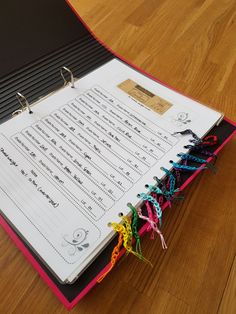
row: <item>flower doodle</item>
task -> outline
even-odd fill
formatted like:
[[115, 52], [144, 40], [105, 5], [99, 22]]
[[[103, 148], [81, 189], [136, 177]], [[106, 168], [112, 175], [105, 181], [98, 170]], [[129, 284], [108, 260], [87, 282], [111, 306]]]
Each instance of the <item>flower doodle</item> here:
[[70, 237], [67, 233], [63, 237], [62, 247], [68, 247], [68, 254], [70, 255], [74, 255], [79, 252], [81, 252], [85, 249], [89, 247], [89, 243], [87, 242], [85, 243], [86, 240], [88, 235], [88, 231], [82, 228], [77, 228], [72, 234]]
[[171, 118], [171, 122], [175, 124], [178, 127], [183, 127], [183, 126], [188, 124], [191, 123], [191, 119], [190, 118], [189, 113], [185, 112], [180, 112], [178, 113], [174, 116]]

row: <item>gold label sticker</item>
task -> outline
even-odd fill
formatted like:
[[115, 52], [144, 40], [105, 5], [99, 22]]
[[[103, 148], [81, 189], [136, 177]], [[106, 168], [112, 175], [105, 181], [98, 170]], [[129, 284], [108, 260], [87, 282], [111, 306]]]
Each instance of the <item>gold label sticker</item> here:
[[158, 96], [154, 94], [130, 79], [128, 79], [118, 85], [119, 88], [138, 101], [142, 103], [148, 107], [152, 109], [161, 115], [165, 113], [172, 105], [172, 104]]

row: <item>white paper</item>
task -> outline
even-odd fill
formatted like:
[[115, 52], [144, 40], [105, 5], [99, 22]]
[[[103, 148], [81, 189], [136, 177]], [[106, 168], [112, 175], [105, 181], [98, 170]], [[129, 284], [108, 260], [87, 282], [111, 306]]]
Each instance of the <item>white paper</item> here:
[[[76, 82], [76, 88], [66, 87], [33, 106], [33, 115], [26, 112], [0, 126], [0, 192], [2, 212], [62, 281], [71, 280], [87, 266], [111, 237], [113, 233], [107, 222], [119, 221], [118, 213], [129, 213], [127, 203], [138, 204], [137, 193], [145, 191], [144, 184], [153, 182], [153, 175], [161, 178], [164, 174], [160, 167], [170, 168], [169, 160], [178, 160], [177, 155], [188, 142], [189, 136], [172, 136], [172, 132], [190, 128], [201, 138], [219, 120], [220, 114], [161, 85], [114, 59], [98, 69]], [[116, 86], [127, 79], [131, 79], [150, 91], [172, 103], [172, 107], [162, 115], [157, 114], [122, 91]], [[183, 113], [188, 115], [190, 121], [186, 127], [179, 118]]]

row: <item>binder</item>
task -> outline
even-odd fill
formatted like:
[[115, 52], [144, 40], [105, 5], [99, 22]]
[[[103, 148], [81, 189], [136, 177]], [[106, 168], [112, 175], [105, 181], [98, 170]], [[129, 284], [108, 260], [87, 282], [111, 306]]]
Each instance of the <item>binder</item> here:
[[[59, 69], [66, 65], [73, 73], [77, 77], [81, 77], [95, 69], [110, 60], [117, 58], [128, 64], [125, 60], [118, 56], [96, 39], [92, 33], [88, 29], [80, 18], [77, 20], [75, 16], [64, 1], [51, 1], [50, 5], [45, 0], [37, 4], [39, 7], [37, 12], [42, 12], [43, 8], [47, 7], [48, 18], [46, 20], [46, 30], [50, 29], [50, 22], [55, 14], [65, 23], [56, 23], [56, 31], [60, 33], [59, 40], [51, 43], [52, 34], [49, 34], [47, 39], [51, 46], [47, 44], [44, 50], [45, 45], [41, 43], [33, 51], [27, 50], [28, 56], [23, 48], [19, 54], [21, 56], [12, 63], [12, 56], [8, 56], [9, 48], [6, 44], [6, 50], [3, 54], [6, 61], [2, 70], [0, 79], [1, 97], [0, 118], [2, 122], [10, 118], [12, 113], [20, 108], [18, 101], [15, 97], [15, 93], [19, 92], [26, 96], [27, 100], [32, 103], [54, 91], [61, 87], [62, 83], [59, 73]], [[47, 284], [66, 307], [70, 309], [96, 284], [98, 279], [109, 267], [111, 252], [117, 241], [116, 237], [85, 271], [75, 283], [71, 285], [66, 285], [60, 284], [57, 280], [23, 239], [12, 229], [7, 221], [1, 215], [0, 220], [2, 226]], [[219, 140], [219, 144], [209, 149], [210, 152], [217, 154], [232, 137], [235, 133], [236, 125], [225, 117], [219, 125], [214, 127], [210, 133], [218, 136]], [[181, 189], [183, 189], [195, 178], [200, 171], [196, 171], [193, 173], [184, 173]], [[25, 1], [20, 5], [25, 7], [24, 14], [30, 17], [27, 11], [31, 12], [32, 8], [30, 1]], [[139, 221], [139, 231], [140, 235], [145, 233], [147, 226], [143, 221]], [[32, 36], [35, 29], [31, 28], [32, 33], [25, 33], [29, 36], [26, 41]], [[130, 65], [139, 71], [150, 77], [149, 75], [133, 65]], [[18, 47], [22, 39], [18, 37], [19, 42], [14, 42]], [[63, 26], [63, 31], [57, 28], [59, 24]], [[169, 204], [165, 203], [162, 208], [164, 210]], [[33, 21], [26, 20], [29, 24], [34, 25]], [[41, 51], [37, 50], [41, 45]], [[37, 44], [39, 37], [36, 37]], [[125, 253], [123, 249], [121, 255]], [[16, 30], [13, 27], [12, 32]], [[69, 23], [67, 28], [66, 23]]]
[[[24, 0], [21, 4], [16, 1], [1, 4], [1, 37], [4, 44], [1, 48], [0, 94], [0, 122], [6, 121], [10, 117], [13, 112], [19, 108], [19, 104], [15, 96], [16, 92], [20, 92], [27, 97], [29, 103], [33, 103], [40, 98], [49, 94], [62, 86], [62, 80], [60, 74], [60, 68], [66, 65], [73, 73], [75, 77], [82, 77], [113, 58], [112, 54], [94, 39], [90, 32], [77, 19], [67, 4], [62, 0], [49, 2], [45, 0], [33, 4], [30, 0]], [[19, 11], [22, 17], [19, 20]]]

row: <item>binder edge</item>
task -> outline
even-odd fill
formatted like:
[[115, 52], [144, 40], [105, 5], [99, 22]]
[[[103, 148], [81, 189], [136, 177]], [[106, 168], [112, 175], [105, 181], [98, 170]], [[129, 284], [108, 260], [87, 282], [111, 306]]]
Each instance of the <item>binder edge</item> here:
[[[70, 310], [92, 289], [96, 284], [98, 279], [109, 269], [110, 264], [108, 263], [100, 273], [96, 276], [94, 278], [77, 296], [73, 301], [69, 302], [60, 290], [53, 281], [47, 274], [26, 247], [20, 238], [9, 225], [1, 215], [0, 218], [0, 224], [18, 248], [23, 254], [40, 276], [53, 292], [65, 307]], [[180, 189], [183, 190], [186, 188], [201, 171], [202, 170], [197, 170], [181, 185]], [[218, 154], [221, 149], [227, 144], [236, 133], [236, 128], [227, 139], [216, 149], [214, 153]], [[142, 236], [145, 232], [148, 226], [148, 222], [139, 230], [139, 235]], [[236, 127], [236, 123], [233, 122], [225, 117], [226, 121]], [[119, 255], [119, 258], [122, 257], [126, 250], [122, 249]], [[166, 201], [162, 208], [163, 211], [168, 205]], [[213, 157], [210, 157], [206, 160], [208, 161]]]

